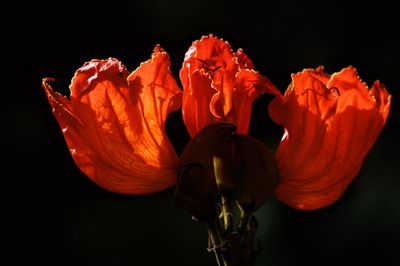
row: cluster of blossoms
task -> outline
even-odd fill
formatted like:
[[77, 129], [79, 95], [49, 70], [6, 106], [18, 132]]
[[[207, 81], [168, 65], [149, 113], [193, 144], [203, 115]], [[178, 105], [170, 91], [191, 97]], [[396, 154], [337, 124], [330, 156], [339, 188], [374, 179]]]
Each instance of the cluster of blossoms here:
[[325, 74], [322, 67], [307, 69], [292, 75], [292, 81], [284, 95], [265, 77], [254, 70], [253, 63], [240, 48], [235, 54], [227, 42], [210, 35], [193, 43], [186, 54], [180, 74], [183, 92], [179, 87], [170, 70], [169, 55], [157, 45], [151, 59], [143, 63], [130, 74], [117, 59], [92, 60], [77, 70], [70, 86], [71, 94], [69, 99], [54, 92], [48, 83], [49, 79], [43, 79], [43, 86], [63, 132], [72, 155], [79, 168], [98, 185], [110, 191], [129, 194], [145, 194], [160, 191], [176, 184], [176, 172], [179, 159], [165, 132], [165, 124], [168, 114], [182, 107], [182, 116], [192, 138], [205, 126], [218, 122], [228, 122], [236, 125], [238, 133], [244, 134], [248, 133], [252, 102], [263, 93], [270, 93], [276, 96], [269, 108], [269, 114], [274, 121], [284, 127], [284, 134], [275, 156], [279, 169], [279, 182], [275, 195], [283, 202], [300, 209], [317, 209], [335, 202], [358, 173], [364, 158], [382, 130], [390, 109], [390, 96], [380, 82], [376, 81], [370, 90], [360, 79], [354, 67], [348, 67], [332, 75]]
[[[127, 194], [147, 194], [161, 191], [176, 185], [176, 201], [187, 209], [195, 217], [208, 223], [226, 211], [224, 203], [233, 192], [239, 190], [239, 194], [236, 198], [241, 210], [248, 208], [255, 210], [271, 195], [275, 195], [281, 202], [299, 210], [313, 210], [325, 207], [337, 201], [360, 170], [363, 160], [379, 135], [386, 121], [390, 107], [390, 95], [378, 80], [369, 88], [359, 77], [355, 68], [351, 66], [331, 75], [324, 72], [322, 67], [304, 70], [291, 76], [292, 81], [283, 95], [268, 78], [255, 71], [252, 61], [241, 49], [234, 53], [228, 43], [209, 34], [193, 43], [187, 52], [179, 75], [184, 90], [180, 89], [170, 70], [169, 55], [157, 45], [150, 59], [130, 73], [117, 59], [95, 60], [86, 63], [76, 71], [70, 87], [71, 95], [67, 98], [53, 91], [47, 77], [43, 81], [43, 86], [76, 164], [90, 179], [101, 187], [110, 191]], [[273, 121], [282, 126], [283, 137], [274, 155], [264, 144], [248, 136], [252, 102], [265, 92], [276, 96], [266, 109]], [[165, 126], [167, 115], [182, 108], [183, 120], [192, 139], [179, 157], [167, 136]], [[229, 216], [224, 215], [223, 227], [227, 230], [230, 226]], [[215, 200], [219, 207], [215, 208]]]

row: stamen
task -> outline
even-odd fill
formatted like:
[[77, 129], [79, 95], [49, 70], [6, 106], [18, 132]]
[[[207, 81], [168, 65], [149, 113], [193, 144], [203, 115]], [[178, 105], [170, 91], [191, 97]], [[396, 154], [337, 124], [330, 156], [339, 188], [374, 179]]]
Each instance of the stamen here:
[[[221, 68], [221, 66], [216, 66], [214, 63], [208, 62], [206, 60], [198, 58], [195, 58], [199, 61], [204, 64], [206, 69], [208, 70], [206, 71], [214, 72]], [[209, 67], [211, 66], [214, 68]]]

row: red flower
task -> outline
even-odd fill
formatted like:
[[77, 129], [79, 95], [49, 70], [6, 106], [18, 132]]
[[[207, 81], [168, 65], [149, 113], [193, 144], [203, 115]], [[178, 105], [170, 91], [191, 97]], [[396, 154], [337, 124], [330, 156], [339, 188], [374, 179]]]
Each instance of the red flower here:
[[144, 194], [162, 190], [175, 184], [178, 158], [166, 135], [164, 127], [167, 116], [170, 112], [178, 109], [181, 104], [181, 92], [169, 69], [170, 64], [168, 54], [157, 46], [151, 58], [130, 74], [120, 62], [112, 58], [105, 60], [93, 60], [85, 64], [76, 72], [70, 87], [71, 93], [70, 100], [53, 91], [48, 83], [48, 79], [43, 79], [43, 85], [49, 101], [53, 108], [53, 112], [61, 127], [70, 151], [78, 167], [93, 181], [105, 189], [115, 192], [133, 194]]
[[343, 194], [345, 190], [358, 173], [360, 169], [364, 158], [376, 140], [384, 125], [390, 109], [390, 96], [383, 85], [379, 81], [375, 82], [370, 90], [359, 78], [354, 67], [349, 67], [331, 76], [324, 73], [322, 67], [315, 69], [307, 69], [297, 74], [292, 74], [292, 82], [283, 97], [277, 97], [271, 104], [269, 109], [272, 120], [285, 127], [285, 133], [279, 146], [276, 155], [281, 178], [275, 194], [281, 201], [296, 209], [311, 210], [321, 208], [333, 203]]
[[[169, 69], [170, 64], [168, 55], [160, 47], [156, 47], [150, 60], [143, 63], [130, 74], [117, 59], [91, 60], [79, 69], [72, 80], [70, 100], [54, 92], [48, 83], [49, 79], [43, 79], [43, 87], [64, 134], [67, 144], [78, 167], [97, 184], [110, 191], [129, 194], [145, 194], [159, 191], [175, 185], [179, 159], [165, 132], [165, 122], [169, 113], [182, 107], [182, 113], [185, 124], [194, 142], [206, 139], [210, 136], [196, 136], [201, 130], [215, 123], [235, 125], [236, 136], [227, 144], [220, 145], [230, 147], [224, 156], [215, 156], [223, 150], [214, 147], [202, 148], [202, 142], [189, 146], [198, 147], [186, 153], [198, 157], [198, 151], [203, 151], [200, 164], [209, 169], [198, 173], [217, 173], [219, 168], [226, 170], [232, 178], [224, 180], [221, 184], [229, 184], [236, 188], [240, 187], [232, 179], [237, 173], [220, 158], [232, 156], [232, 161], [243, 167], [243, 176], [252, 175], [246, 186], [246, 200], [256, 206], [265, 200], [265, 195], [254, 195], [264, 190], [255, 187], [265, 181], [271, 191], [277, 176], [271, 173], [271, 180], [263, 180], [265, 171], [274, 172], [275, 161], [270, 159], [265, 147], [258, 149], [254, 148], [257, 142], [242, 136], [248, 132], [252, 103], [261, 94], [267, 92], [277, 96], [268, 109], [274, 121], [285, 127], [285, 133], [275, 156], [278, 164], [280, 179], [275, 195], [283, 202], [297, 209], [310, 210], [321, 208], [333, 203], [340, 197], [359, 171], [364, 158], [376, 140], [386, 121], [390, 107], [390, 96], [380, 82], [376, 81], [370, 90], [359, 78], [354, 67], [349, 67], [331, 76], [324, 73], [322, 67], [305, 70], [292, 76], [292, 83], [283, 97], [268, 79], [254, 70], [253, 63], [240, 49], [234, 54], [228, 43], [209, 35], [193, 43], [186, 54], [180, 75], [184, 93], [179, 88]], [[211, 191], [216, 189], [214, 181], [219, 174], [203, 184]], [[197, 181], [197, 172], [191, 173]]]
[[184, 88], [182, 105], [184, 121], [189, 133], [192, 137], [204, 127], [215, 122], [229, 122], [234, 123], [237, 127], [237, 132], [241, 134], [247, 134], [249, 127], [251, 113], [252, 103], [258, 96], [267, 92], [277, 95], [280, 93], [271, 82], [254, 70], [253, 62], [249, 58], [240, 48], [235, 54], [228, 43], [211, 35], [209, 35], [195, 41], [186, 53], [180, 76]]

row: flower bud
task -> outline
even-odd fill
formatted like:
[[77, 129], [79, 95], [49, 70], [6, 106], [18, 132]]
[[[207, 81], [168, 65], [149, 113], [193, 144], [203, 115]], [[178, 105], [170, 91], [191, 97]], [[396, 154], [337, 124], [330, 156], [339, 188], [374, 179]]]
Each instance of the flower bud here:
[[231, 201], [237, 201], [239, 207], [248, 213], [257, 209], [271, 196], [278, 181], [278, 169], [273, 155], [263, 143], [251, 137], [235, 133], [236, 127], [229, 123], [216, 123], [202, 129], [188, 144], [180, 156], [177, 185], [175, 192], [175, 202], [184, 208], [200, 221], [209, 222], [217, 218], [221, 208], [228, 208], [222, 212], [231, 212]]

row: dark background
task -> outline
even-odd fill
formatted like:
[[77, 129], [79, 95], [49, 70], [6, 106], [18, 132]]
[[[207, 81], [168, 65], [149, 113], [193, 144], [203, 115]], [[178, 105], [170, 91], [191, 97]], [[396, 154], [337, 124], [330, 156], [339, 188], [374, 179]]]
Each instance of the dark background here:
[[[1, 129], [2, 139], [1, 209], [0, 260], [8, 261], [5, 265], [94, 265], [98, 266], [153, 265], [215, 265], [206, 250], [207, 240], [204, 226], [191, 220], [187, 213], [172, 203], [173, 188], [157, 194], [144, 196], [124, 196], [105, 191], [95, 185], [79, 171], [70, 155], [59, 127], [41, 87], [41, 79], [48, 76], [56, 78], [54, 89], [69, 96], [68, 86], [75, 71], [85, 62], [95, 58], [116, 57], [131, 71], [150, 57], [154, 45], [159, 44], [171, 55], [171, 69], [177, 79], [184, 55], [192, 41], [210, 33], [229, 41], [235, 50], [241, 47], [253, 60], [258, 71], [267, 76], [283, 91], [290, 82], [290, 75], [305, 68], [323, 65], [329, 74], [353, 64], [367, 85], [379, 78], [393, 95], [391, 112], [388, 121], [377, 142], [366, 158], [362, 170], [340, 200], [332, 206], [313, 212], [302, 212], [291, 209], [273, 198], [256, 213], [260, 227], [258, 233], [263, 248], [256, 265], [282, 266], [303, 265], [400, 265], [400, 140], [399, 98], [400, 26], [397, 8], [382, 1], [321, 1], [312, 3], [301, 1], [277, 1], [260, 4], [252, 1], [160, 1], [144, 0], [140, 2], [77, 2], [65, 1], [21, 3], [9, 3], [9, 8], [2, 7], [2, 48]], [[254, 104], [250, 134], [265, 141], [274, 149], [280, 140], [281, 129], [270, 121], [264, 108], [271, 98], [264, 96]], [[168, 133], [179, 151], [188, 139], [178, 111], [168, 120]]]

